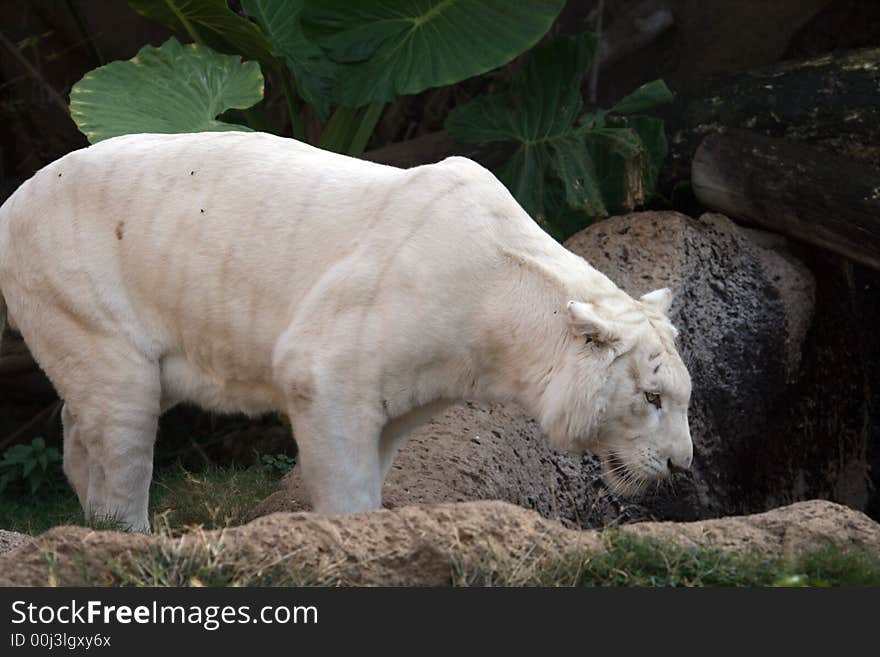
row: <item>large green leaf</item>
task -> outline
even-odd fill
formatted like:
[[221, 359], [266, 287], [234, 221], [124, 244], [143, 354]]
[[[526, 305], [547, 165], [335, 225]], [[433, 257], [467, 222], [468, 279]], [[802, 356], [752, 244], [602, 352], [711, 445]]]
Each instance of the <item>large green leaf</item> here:
[[587, 135], [587, 148], [596, 167], [598, 183], [606, 206], [613, 210], [630, 210], [644, 203], [654, 194], [659, 171], [668, 151], [664, 126], [661, 120], [653, 117], [639, 116], [622, 118], [611, 116], [608, 120], [609, 127], [591, 131]]
[[145, 46], [131, 60], [113, 62], [87, 73], [71, 90], [71, 114], [80, 129], [92, 143], [123, 134], [138, 133], [173, 133], [233, 130], [250, 130], [246, 127], [215, 120], [218, 115], [230, 108], [244, 109], [260, 101], [263, 93], [263, 79], [257, 62], [242, 63], [240, 57], [220, 54], [197, 44], [182, 45], [173, 37], [159, 48]]
[[633, 114], [646, 111], [663, 104], [672, 102], [673, 96], [671, 92], [663, 80], [657, 80], [643, 85], [620, 101], [614, 105], [610, 111], [619, 114]]
[[513, 156], [495, 171], [525, 209], [557, 237], [564, 237], [593, 219], [605, 216], [611, 211], [631, 208], [642, 203], [653, 193], [659, 168], [667, 152], [662, 121], [645, 117], [619, 116], [625, 112], [642, 111], [672, 97], [662, 82], [646, 84], [609, 111], [600, 110], [579, 118], [582, 108], [581, 79], [592, 63], [596, 42], [594, 35], [584, 35], [560, 38], [534, 49], [526, 68], [497, 93], [478, 98], [450, 113], [445, 125], [453, 138], [465, 142], [509, 141], [517, 144]]
[[[600, 216], [605, 214], [605, 208], [597, 191], [591, 163], [584, 142], [585, 131], [576, 127], [575, 122], [582, 108], [580, 81], [591, 64], [596, 49], [596, 37], [590, 33], [578, 36], [557, 39], [534, 50], [524, 71], [513, 78], [505, 88], [498, 93], [481, 97], [452, 111], [446, 122], [446, 127], [455, 139], [466, 142], [513, 141], [519, 145], [509, 161], [498, 170], [499, 177], [509, 188], [526, 210], [540, 220], [546, 219], [548, 207], [559, 204], [557, 199], [547, 199], [548, 193], [562, 193], [574, 207], [592, 211]], [[547, 177], [560, 177], [564, 186], [545, 186]]]
[[336, 98], [342, 105], [355, 107], [371, 102], [388, 102], [398, 95], [417, 93], [427, 88], [452, 84], [501, 66], [532, 46], [545, 34], [564, 5], [564, 0], [532, 0], [512, 2], [507, 0], [305, 0], [302, 22], [305, 35], [320, 45], [334, 61], [341, 65]]
[[328, 58], [319, 46], [305, 37], [302, 30], [300, 16], [305, 0], [243, 0], [242, 7], [248, 15], [256, 21], [268, 38], [271, 45], [272, 54], [282, 59], [293, 73], [300, 96], [314, 107], [322, 117], [327, 117], [337, 78], [338, 66]]
[[218, 51], [237, 55], [271, 64], [273, 63], [269, 43], [256, 25], [233, 12], [229, 7], [227, 0], [130, 0], [130, 5], [138, 12], [146, 17], [161, 23], [181, 34], [186, 34]]
[[534, 49], [524, 70], [497, 93], [478, 97], [466, 105], [455, 109], [445, 124], [461, 140], [471, 142], [510, 140], [520, 142], [527, 146], [536, 146], [570, 134], [582, 107], [580, 80], [591, 65], [597, 44], [595, 34], [585, 34], [578, 36], [557, 39]]
[[642, 163], [643, 169], [643, 178], [646, 183], [646, 197], [653, 195], [656, 190], [656, 184], [662, 165], [666, 158], [668, 151], [668, 145], [664, 123], [661, 119], [644, 116], [629, 117], [627, 121], [629, 125], [638, 135], [645, 149]]

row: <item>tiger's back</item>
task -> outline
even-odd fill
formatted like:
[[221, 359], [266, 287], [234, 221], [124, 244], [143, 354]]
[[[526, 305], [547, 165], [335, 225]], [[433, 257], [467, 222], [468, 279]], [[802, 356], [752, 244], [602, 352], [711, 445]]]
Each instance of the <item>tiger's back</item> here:
[[70, 342], [78, 335], [123, 335], [148, 359], [162, 361], [164, 397], [168, 400], [186, 399], [217, 410], [258, 412], [282, 406], [272, 386], [273, 349], [302, 301], [328, 271], [359, 249], [364, 272], [382, 271], [382, 263], [367, 260], [381, 257], [381, 243], [407, 234], [405, 205], [410, 202], [414, 173], [328, 153], [294, 141], [261, 134], [231, 132], [188, 135], [133, 135], [112, 139], [68, 155], [40, 170], [5, 203], [0, 213], [0, 287], [27, 342], [64, 397], [84, 382], [74, 373], [87, 365], [88, 349]]

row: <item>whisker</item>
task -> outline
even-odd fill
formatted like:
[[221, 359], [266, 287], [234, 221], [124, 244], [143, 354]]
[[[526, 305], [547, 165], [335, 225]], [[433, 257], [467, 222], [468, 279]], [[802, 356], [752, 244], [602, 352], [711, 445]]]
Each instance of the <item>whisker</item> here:
[[618, 466], [610, 467], [605, 470], [605, 474], [616, 474], [622, 471], [626, 471], [629, 469], [629, 465], [625, 463], [620, 463]]
[[639, 474], [634, 483], [634, 495], [639, 494], [644, 491], [649, 481], [648, 477], [643, 474]]
[[[606, 474], [612, 474], [629, 469], [632, 465], [621, 452], [612, 451], [608, 458], [603, 459], [602, 464]], [[616, 461], [617, 465], [612, 466], [611, 464]]]
[[627, 495], [633, 495], [640, 489], [643, 479], [642, 475], [633, 469], [630, 469], [622, 479], [623, 487]]
[[635, 453], [629, 450], [610, 449], [600, 460], [607, 485], [615, 494], [627, 497], [634, 497], [644, 492], [653, 481], [658, 490], [661, 483], [654, 470], [648, 471], [640, 464], [651, 461], [653, 451], [649, 448], [641, 448]]

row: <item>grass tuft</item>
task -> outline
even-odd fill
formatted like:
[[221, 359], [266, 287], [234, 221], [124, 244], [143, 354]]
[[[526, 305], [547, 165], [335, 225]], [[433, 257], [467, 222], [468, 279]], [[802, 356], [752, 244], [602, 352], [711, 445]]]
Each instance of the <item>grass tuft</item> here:
[[[150, 502], [151, 518], [171, 528], [172, 533], [179, 534], [195, 526], [213, 529], [244, 523], [253, 507], [277, 489], [279, 478], [277, 471], [261, 466], [242, 467], [236, 466], [219, 467], [213, 466], [199, 472], [191, 472], [177, 465], [158, 472], [151, 487]], [[55, 526], [66, 525], [87, 526], [96, 529], [120, 529], [119, 524], [110, 519], [85, 518], [77, 498], [67, 485], [60, 489], [43, 492], [34, 496], [0, 494], [0, 528], [32, 535], [40, 534]]]
[[573, 552], [512, 577], [510, 571], [479, 566], [466, 573], [458, 572], [455, 578], [456, 585], [475, 586], [678, 587], [854, 586], [880, 586], [880, 556], [859, 550], [829, 546], [792, 560], [768, 559], [756, 554], [744, 554], [704, 548], [685, 548], [672, 543], [629, 533], [609, 530], [605, 534], [606, 550], [601, 552]]
[[827, 586], [876, 587], [880, 586], [880, 556], [857, 550], [843, 550], [830, 546], [804, 556], [798, 560], [794, 575], [798, 579], [789, 585], [822, 587]]
[[246, 522], [252, 509], [277, 489], [279, 478], [270, 469], [254, 466], [247, 468], [209, 466], [206, 470], [195, 473], [178, 466], [158, 476], [151, 490], [151, 513], [155, 527], [164, 526], [175, 536], [194, 527], [218, 529]]
[[168, 526], [157, 527], [158, 540], [145, 549], [135, 550], [103, 566], [97, 577], [89, 573], [86, 580], [99, 581], [102, 586], [166, 587], [254, 587], [328, 586], [336, 583], [330, 578], [299, 566], [294, 555], [263, 557], [235, 554], [224, 544], [223, 535], [211, 537], [199, 532], [189, 535], [186, 542], [174, 536]]

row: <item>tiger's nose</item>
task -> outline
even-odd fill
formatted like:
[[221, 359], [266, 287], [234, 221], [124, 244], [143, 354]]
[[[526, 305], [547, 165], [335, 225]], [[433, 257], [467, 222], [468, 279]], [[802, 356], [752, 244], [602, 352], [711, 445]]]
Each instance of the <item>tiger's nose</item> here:
[[[666, 464], [670, 475], [688, 472], [693, 462], [693, 443], [688, 431], [678, 438], [668, 449], [664, 455], [668, 457]], [[686, 423], [684, 428], [687, 429]]]
[[679, 473], [684, 474], [689, 472], [689, 468], [691, 463], [691, 459], [687, 458], [684, 462], [680, 463], [676, 462], [670, 457], [667, 462], [667, 466], [670, 474], [675, 474]]

